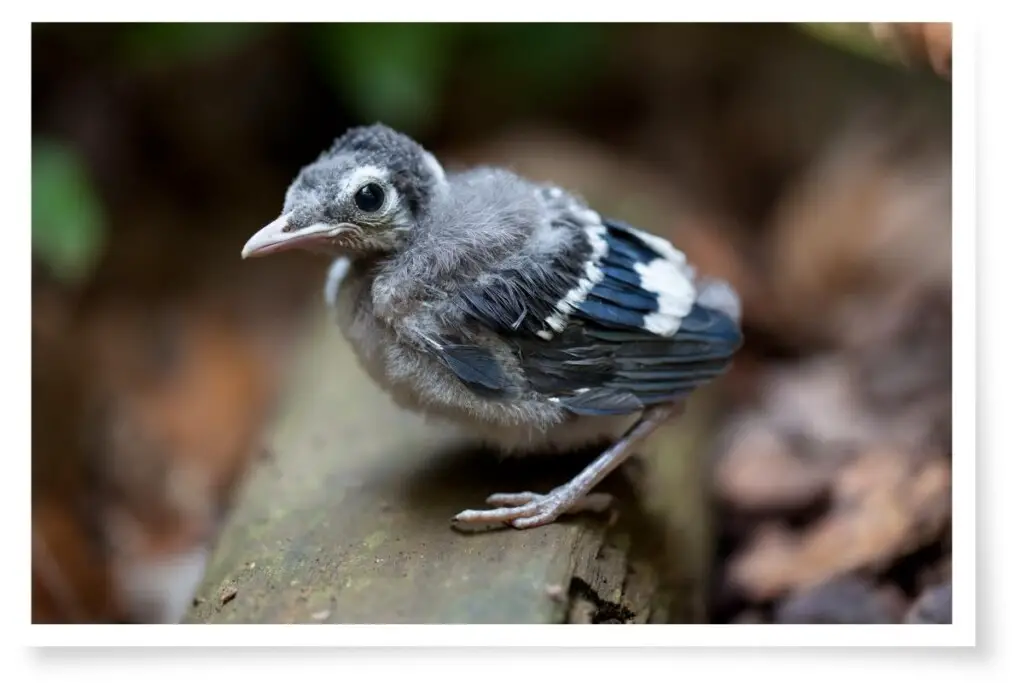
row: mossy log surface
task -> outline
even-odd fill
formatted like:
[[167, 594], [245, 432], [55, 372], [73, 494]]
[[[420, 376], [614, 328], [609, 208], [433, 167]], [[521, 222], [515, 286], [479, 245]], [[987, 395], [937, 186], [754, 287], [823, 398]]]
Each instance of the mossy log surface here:
[[[624, 523], [614, 523], [617, 514], [573, 517], [541, 528], [520, 531], [509, 528], [463, 533], [450, 527], [450, 516], [468, 507], [482, 507], [488, 494], [499, 491], [546, 490], [567, 480], [584, 463], [583, 458], [505, 458], [461, 444], [454, 435], [396, 407], [367, 378], [338, 334], [326, 319], [319, 324], [300, 353], [292, 387], [282, 405], [279, 419], [268, 429], [268, 457], [251, 474], [225, 527], [187, 620], [196, 623], [474, 623], [645, 622], [662, 619], [651, 607], [656, 588], [652, 567], [629, 560], [631, 536]], [[626, 489], [618, 508], [628, 514], [631, 500], [621, 475], [613, 476], [601, 490]]]

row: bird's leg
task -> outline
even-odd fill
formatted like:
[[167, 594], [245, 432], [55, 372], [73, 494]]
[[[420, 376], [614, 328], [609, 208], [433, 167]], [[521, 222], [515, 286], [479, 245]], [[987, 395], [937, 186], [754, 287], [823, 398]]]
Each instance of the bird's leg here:
[[492, 505], [503, 506], [490, 510], [465, 510], [453, 518], [452, 522], [471, 523], [504, 522], [520, 529], [542, 526], [551, 523], [563, 514], [587, 511], [602, 511], [608, 508], [613, 498], [608, 494], [590, 494], [593, 488], [632, 455], [637, 446], [667, 420], [682, 409], [683, 402], [652, 408], [645, 411], [633, 426], [613, 445], [606, 450], [572, 480], [546, 494], [527, 492], [511, 494], [500, 493], [490, 496], [486, 501]]

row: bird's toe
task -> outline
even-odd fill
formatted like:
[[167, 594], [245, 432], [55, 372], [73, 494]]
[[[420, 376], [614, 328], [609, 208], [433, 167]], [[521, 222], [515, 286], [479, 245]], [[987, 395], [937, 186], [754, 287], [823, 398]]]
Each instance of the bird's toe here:
[[453, 517], [452, 521], [456, 523], [476, 524], [485, 523], [504, 523], [519, 529], [533, 528], [552, 523], [564, 514], [573, 514], [585, 512], [601, 513], [609, 509], [614, 501], [613, 495], [605, 493], [595, 493], [580, 495], [570, 486], [562, 486], [546, 494], [530, 492], [508, 493], [496, 493], [486, 499], [487, 503], [495, 507], [489, 510], [466, 510]]
[[504, 507], [513, 506], [515, 507], [524, 506], [543, 497], [541, 494], [530, 492], [521, 492], [519, 493], [499, 493], [493, 494], [486, 499], [487, 504], [496, 507]]

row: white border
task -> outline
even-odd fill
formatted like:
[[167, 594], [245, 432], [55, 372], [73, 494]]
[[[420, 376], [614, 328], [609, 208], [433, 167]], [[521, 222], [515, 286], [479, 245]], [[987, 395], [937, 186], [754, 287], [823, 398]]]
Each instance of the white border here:
[[[608, 626], [597, 628], [526, 626], [149, 626], [31, 626], [26, 633], [30, 644], [126, 646], [178, 645], [199, 646], [246, 645], [265, 646], [400, 646], [525, 645], [560, 647], [812, 645], [905, 646], [971, 644], [975, 643], [975, 513], [975, 384], [974, 282], [975, 270], [975, 205], [973, 175], [975, 144], [974, 89], [975, 75], [973, 26], [967, 21], [956, 19], [954, 73], [955, 129], [954, 164], [954, 387], [955, 426], [954, 431], [954, 600], [955, 622], [952, 626]], [[578, 20], [596, 15], [596, 3], [518, 2], [475, 4], [476, 16], [454, 3], [409, 3], [399, 0], [382, 3], [346, 3], [328, 15], [297, 3], [245, 3], [246, 14], [213, 3], [178, 0], [173, 18], [158, 4], [99, 2], [34, 4], [35, 20], [91, 20], [130, 16], [135, 20], [239, 20], [368, 20], [373, 18], [488, 20]], [[10, 610], [23, 626], [28, 617], [29, 417], [25, 393], [10, 379], [21, 378], [29, 387], [28, 336], [7, 333], [7, 343], [20, 344], [20, 353], [4, 354], [10, 442], [23, 445], [8, 452], [8, 460], [18, 476], [3, 477], [11, 488], [5, 500], [16, 507], [8, 537], [26, 561], [10, 563], [20, 579], [12, 582], [20, 609]], [[29, 252], [27, 162], [30, 157], [28, 108], [6, 108], [4, 162], [15, 169], [3, 183], [19, 220], [8, 223], [2, 256], [9, 260], [1, 272], [25, 286], [3, 287], [4, 310], [12, 326], [29, 321], [27, 257]], [[839, 20], [950, 18], [952, 3], [914, 3], [911, 9], [897, 13], [894, 2], [856, 2], [856, 10], [830, 11], [821, 3], [776, 1], [771, 3], [743, 3], [743, 20], [781, 20], [786, 15], [820, 21]], [[722, 3], [671, 3], [674, 13], [657, 12], [662, 3], [635, 0], [601, 9], [602, 20], [646, 20], [659, 15], [669, 20], [716, 21], [738, 16], [736, 4], [730, 9]], [[24, 56], [28, 54], [28, 26], [8, 19], [3, 28], [3, 47], [13, 56], [2, 64], [9, 92], [27, 92]], [[821, 671], [820, 659], [803, 663]], [[1003, 85], [1009, 87], [1020, 80], [1010, 75]], [[843, 670], [831, 670], [830, 678], [841, 677]], [[285, 18], [279, 12], [285, 7], [293, 11]], [[111, 12], [120, 6], [133, 12]]]
[[142, 647], [165, 644], [204, 648], [231, 645], [271, 647], [489, 647], [511, 645], [545, 648], [575, 647], [596, 648], [650, 647], [736, 647], [769, 646], [834, 647], [838, 645], [862, 647], [957, 646], [973, 644], [973, 635], [959, 622], [953, 625], [815, 626], [748, 625], [609, 625], [598, 628], [579, 628], [563, 625], [331, 625], [306, 624], [284, 625], [196, 625], [122, 626], [34, 625], [30, 627], [31, 645], [115, 646]]

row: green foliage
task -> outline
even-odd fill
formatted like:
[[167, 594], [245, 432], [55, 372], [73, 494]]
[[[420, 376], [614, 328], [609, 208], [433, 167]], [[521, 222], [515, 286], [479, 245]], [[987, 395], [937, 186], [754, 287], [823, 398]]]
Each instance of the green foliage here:
[[[599, 24], [558, 24], [381, 23], [375, 24], [338, 24], [317, 26], [312, 43], [322, 64], [341, 95], [365, 120], [381, 120], [416, 135], [435, 122], [444, 86], [456, 67], [491, 83], [497, 92], [513, 93], [524, 104], [536, 103], [539, 98], [566, 97], [587, 85], [587, 77], [600, 71], [607, 26]], [[456, 55], [471, 42], [477, 47], [472, 64], [456, 64]]]
[[105, 224], [100, 202], [90, 182], [87, 172], [80, 160], [71, 150], [52, 140], [37, 139], [33, 141], [32, 162], [32, 252], [45, 263], [57, 277], [67, 281], [77, 281], [88, 275], [100, 255], [103, 246]]
[[377, 23], [373, 24], [338, 24], [318, 26], [314, 34], [314, 47], [325, 69], [342, 96], [355, 108], [358, 115], [368, 120], [382, 120], [415, 134], [433, 122], [442, 88], [451, 63], [458, 34], [456, 25], [437, 23], [425, 24]]
[[[601, 72], [609, 26], [604, 24], [534, 23], [328, 23], [299, 26], [299, 42], [310, 50], [332, 84], [356, 116], [366, 120], [381, 120], [415, 135], [425, 132], [436, 122], [445, 86], [457, 70], [493, 84], [495, 95], [523, 109], [550, 99], [565, 99], [589, 85], [589, 78]], [[269, 30], [294, 31], [295, 27], [250, 23], [123, 23], [119, 32], [119, 46], [127, 62], [140, 67], [165, 67], [184, 61], [201, 60], [236, 49]], [[461, 49], [472, 43], [472, 64], [456, 63]]]
[[878, 61], [885, 62], [889, 61], [889, 56], [886, 51], [871, 34], [869, 23], [802, 23], [797, 25], [801, 30], [822, 41], [844, 50]]
[[241, 44], [256, 37], [268, 29], [268, 25], [255, 23], [138, 23], [126, 25], [122, 33], [122, 48], [130, 61], [137, 65], [152, 66], [168, 65], [185, 59], [199, 59], [236, 48]]
[[603, 68], [602, 58], [608, 52], [603, 49], [607, 39], [608, 26], [604, 24], [585, 23], [490, 24], [479, 27], [489, 46], [491, 64], [496, 76], [503, 75], [514, 78], [533, 90], [535, 94], [550, 94], [585, 88], [588, 77], [599, 73]]

